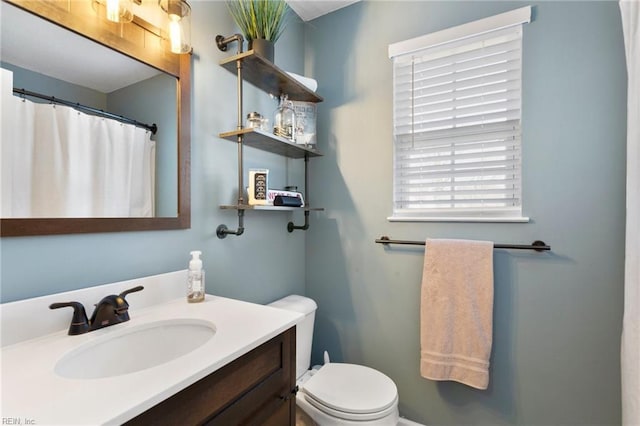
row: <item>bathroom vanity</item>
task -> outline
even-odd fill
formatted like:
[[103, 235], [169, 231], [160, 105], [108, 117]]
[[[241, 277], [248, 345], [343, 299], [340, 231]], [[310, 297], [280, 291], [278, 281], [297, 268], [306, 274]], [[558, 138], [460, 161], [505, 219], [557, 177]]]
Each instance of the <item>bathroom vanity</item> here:
[[[303, 318], [301, 314], [256, 304], [209, 295], [203, 303], [186, 303], [185, 292], [186, 270], [0, 305], [2, 333], [2, 384], [1, 417], [21, 420], [21, 424], [244, 424], [295, 424], [295, 324]], [[48, 306], [55, 302], [78, 301], [89, 307], [108, 294], [117, 294], [136, 285], [143, 285], [145, 290], [128, 295], [130, 321], [74, 336], [67, 335], [71, 310], [49, 310]]]
[[127, 425], [191, 425], [195, 424], [226, 425], [255, 424], [281, 426], [295, 424], [295, 367], [295, 327], [279, 335], [215, 372], [125, 423]]

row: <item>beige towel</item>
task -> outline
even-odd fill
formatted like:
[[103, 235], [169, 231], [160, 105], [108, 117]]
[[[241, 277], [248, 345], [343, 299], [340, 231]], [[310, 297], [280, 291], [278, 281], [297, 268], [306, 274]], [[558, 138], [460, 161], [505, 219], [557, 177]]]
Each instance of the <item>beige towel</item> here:
[[457, 381], [478, 389], [486, 389], [489, 381], [488, 369], [492, 343], [493, 289], [493, 243], [484, 241], [448, 240], [435, 240], [428, 239], [426, 243], [422, 285], [421, 308], [421, 375], [428, 379]]

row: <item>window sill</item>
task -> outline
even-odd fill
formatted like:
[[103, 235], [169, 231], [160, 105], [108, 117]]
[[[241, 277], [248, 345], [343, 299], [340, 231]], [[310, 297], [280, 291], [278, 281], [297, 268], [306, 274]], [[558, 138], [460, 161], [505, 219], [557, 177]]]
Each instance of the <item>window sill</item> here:
[[498, 223], [527, 223], [530, 221], [529, 217], [415, 217], [391, 216], [386, 219], [391, 222], [475, 222]]

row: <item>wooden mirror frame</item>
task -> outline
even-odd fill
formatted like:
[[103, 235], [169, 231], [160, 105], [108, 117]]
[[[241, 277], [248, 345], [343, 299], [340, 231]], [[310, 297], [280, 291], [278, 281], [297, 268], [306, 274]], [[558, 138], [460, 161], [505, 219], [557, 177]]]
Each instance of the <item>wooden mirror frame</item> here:
[[170, 52], [166, 35], [159, 29], [136, 16], [131, 24], [116, 24], [98, 18], [91, 1], [71, 2], [64, 0], [2, 0], [105, 46], [171, 75], [178, 79], [177, 95], [178, 183], [178, 209], [176, 217], [128, 218], [14, 218], [0, 219], [0, 233], [2, 237], [64, 234], [184, 229], [190, 228], [190, 146], [191, 54], [176, 55]]

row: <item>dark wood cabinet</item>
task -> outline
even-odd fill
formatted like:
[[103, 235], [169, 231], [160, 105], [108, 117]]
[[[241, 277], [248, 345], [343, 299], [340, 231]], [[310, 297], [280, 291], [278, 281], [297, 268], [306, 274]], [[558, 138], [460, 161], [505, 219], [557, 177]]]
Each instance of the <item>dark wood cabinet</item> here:
[[275, 425], [279, 426], [295, 424], [295, 364], [296, 360], [295, 347], [295, 326], [284, 332], [232, 362], [127, 422], [127, 425], [244, 425]]

